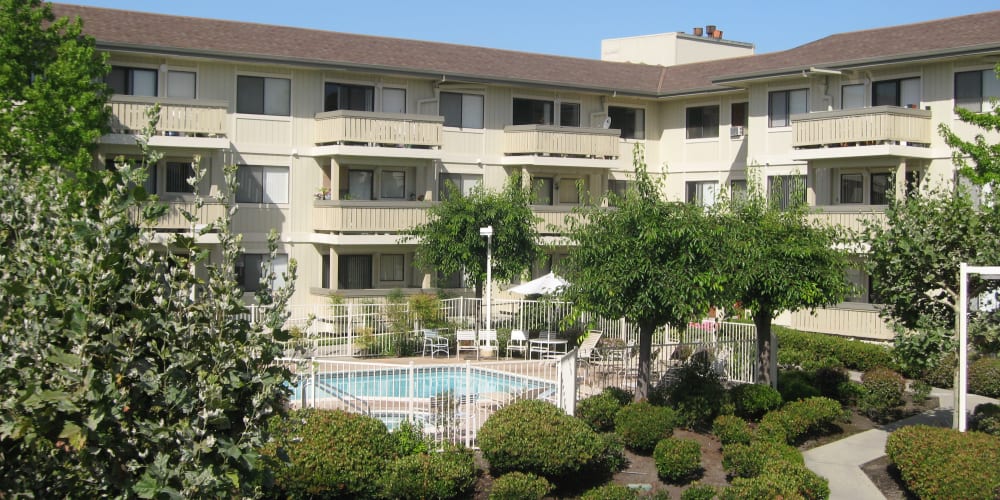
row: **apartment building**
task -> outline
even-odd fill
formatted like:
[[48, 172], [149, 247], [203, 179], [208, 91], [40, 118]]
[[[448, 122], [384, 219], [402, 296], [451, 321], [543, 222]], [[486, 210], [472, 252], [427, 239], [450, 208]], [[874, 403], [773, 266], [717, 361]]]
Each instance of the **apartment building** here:
[[[955, 107], [984, 111], [1000, 88], [992, 69], [1000, 59], [1000, 11], [830, 36], [790, 50], [756, 55], [752, 44], [722, 39], [721, 32], [660, 34], [602, 41], [602, 61], [399, 39], [56, 4], [56, 15], [82, 17], [85, 31], [110, 55], [114, 131], [101, 139], [96, 164], [136, 153], [135, 134], [145, 123], [145, 111], [156, 102], [162, 107], [157, 134], [149, 143], [166, 154], [151, 170], [148, 187], [172, 208], [155, 228], [164, 234], [192, 230], [178, 213], [194, 195], [184, 181], [196, 154], [209, 172], [199, 194], [210, 199], [199, 215], [207, 221], [221, 214], [222, 205], [210, 201], [224, 188], [222, 165], [239, 165], [235, 230], [244, 234], [245, 253], [238, 270], [247, 291], [254, 287], [270, 229], [280, 232], [278, 271], [293, 257], [300, 263], [294, 303], [321, 303], [331, 295], [380, 297], [395, 288], [410, 292], [443, 288], [467, 294], [460, 280], [412, 266], [414, 243], [401, 240], [401, 231], [426, 220], [427, 208], [441, 199], [447, 181], [466, 191], [478, 183], [497, 189], [515, 172], [534, 188], [540, 233], [556, 250], [532, 272], [540, 275], [559, 262], [559, 224], [575, 206], [591, 202], [610, 190], [623, 190], [631, 177], [633, 145], [643, 144], [650, 171], [665, 176], [669, 198], [711, 204], [722, 189], [745, 190], [748, 166], [759, 166], [764, 182], [788, 202], [796, 179], [805, 183], [807, 200], [822, 221], [856, 228], [861, 218], [880, 218], [887, 203], [923, 182], [953, 182], [951, 153], [935, 129], [943, 122], [971, 137], [977, 132], [956, 120]], [[780, 320], [800, 329], [874, 338], [892, 337], [877, 316], [863, 271], [845, 270], [862, 292], [845, 303], [818, 311], [784, 315]], [[201, 241], [210, 248], [214, 243], [210, 234]]]

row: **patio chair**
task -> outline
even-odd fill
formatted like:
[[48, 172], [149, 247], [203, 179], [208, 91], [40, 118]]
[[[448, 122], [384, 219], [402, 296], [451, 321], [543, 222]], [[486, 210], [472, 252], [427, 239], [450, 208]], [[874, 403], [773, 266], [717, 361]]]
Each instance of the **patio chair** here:
[[506, 356], [509, 360], [512, 351], [517, 351], [521, 352], [523, 357], [527, 358], [528, 350], [528, 341], [527, 334], [522, 330], [516, 329], [511, 331], [511, 335], [506, 348]]
[[476, 334], [474, 330], [464, 330], [456, 330], [456, 353], [460, 356], [462, 351], [472, 351], [476, 352], [478, 358], [478, 350], [479, 348], [477, 344]]
[[440, 335], [434, 330], [427, 329], [422, 330], [423, 336], [423, 344], [422, 355], [425, 356], [429, 355], [433, 358], [436, 353], [444, 353], [448, 358], [450, 349], [449, 341], [447, 338]]
[[477, 346], [478, 346], [478, 352], [488, 351], [492, 351], [495, 356], [499, 356], [498, 349], [498, 344], [497, 331], [494, 329], [485, 329], [479, 331]]
[[590, 330], [578, 348], [578, 359], [583, 361], [590, 362], [598, 360], [601, 356], [596, 347], [603, 334], [603, 330]]

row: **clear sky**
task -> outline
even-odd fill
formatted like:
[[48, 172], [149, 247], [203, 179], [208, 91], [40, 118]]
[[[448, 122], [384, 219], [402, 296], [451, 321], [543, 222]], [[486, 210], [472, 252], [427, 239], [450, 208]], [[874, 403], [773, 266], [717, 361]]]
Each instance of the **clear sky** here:
[[62, 0], [68, 3], [188, 16], [214, 18], [451, 43], [588, 58], [600, 58], [600, 39], [679, 31], [690, 32], [693, 27], [713, 24], [723, 31], [726, 39], [755, 43], [757, 53], [783, 50], [836, 33], [883, 27], [1000, 9], [1000, 0], [840, 0], [833, 2], [814, 0], [670, 0], [618, 2], [611, 0], [576, 0], [572, 1], [518, 0], [487, 1], [479, 0], [372, 0], [355, 2], [338, 0]]

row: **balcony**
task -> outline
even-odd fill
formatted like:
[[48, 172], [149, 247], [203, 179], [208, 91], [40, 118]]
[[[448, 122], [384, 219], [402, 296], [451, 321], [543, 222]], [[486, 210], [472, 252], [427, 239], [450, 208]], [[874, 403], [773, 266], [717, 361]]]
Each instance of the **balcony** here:
[[160, 116], [156, 128], [156, 136], [187, 137], [226, 137], [226, 122], [228, 103], [220, 101], [196, 100], [117, 95], [110, 98], [112, 117], [111, 124], [112, 134], [138, 134], [147, 126], [149, 121], [147, 113], [156, 103], [160, 103]]
[[887, 207], [883, 205], [836, 205], [815, 207], [820, 212], [809, 214], [810, 220], [831, 226], [840, 226], [848, 230], [856, 232], [864, 229], [864, 221], [874, 221], [884, 228], [886, 224], [886, 217], [884, 211]]
[[[607, 168], [601, 161], [616, 160], [620, 153], [619, 139], [620, 131], [615, 129], [569, 127], [545, 125], [517, 125], [504, 127], [504, 147], [505, 163], [512, 164], [547, 164], [558, 165], [564, 163], [568, 165], [581, 165], [580, 160], [588, 160], [596, 166]], [[570, 159], [567, 164], [565, 159]]]
[[427, 210], [433, 202], [320, 200], [313, 203], [313, 227], [315, 231], [342, 233], [364, 233], [373, 234], [398, 233], [427, 222]]
[[167, 207], [167, 211], [151, 228], [155, 230], [167, 232], [176, 232], [189, 231], [192, 229], [191, 225], [183, 216], [183, 211], [194, 212], [197, 214], [196, 224], [206, 224], [214, 221], [222, 217], [225, 211], [225, 205], [218, 203], [206, 203], [196, 212], [194, 202], [180, 201], [166, 202]]
[[930, 111], [889, 106], [880, 106], [870, 108], [817, 112], [792, 116], [793, 146], [796, 150], [792, 158], [802, 160], [875, 156], [895, 156], [924, 157], [930, 154], [928, 146], [932, 142], [933, 130]]
[[366, 112], [360, 111], [340, 110], [315, 114], [315, 145], [348, 145], [370, 147], [405, 148], [440, 148], [442, 140], [443, 117], [437, 116]]
[[579, 207], [576, 205], [557, 205], [551, 206], [533, 205], [531, 208], [535, 215], [541, 219], [536, 225], [536, 228], [540, 234], [545, 235], [559, 234], [563, 232], [568, 228], [565, 220], [567, 216], [578, 220], [580, 216], [573, 213], [574, 209]]

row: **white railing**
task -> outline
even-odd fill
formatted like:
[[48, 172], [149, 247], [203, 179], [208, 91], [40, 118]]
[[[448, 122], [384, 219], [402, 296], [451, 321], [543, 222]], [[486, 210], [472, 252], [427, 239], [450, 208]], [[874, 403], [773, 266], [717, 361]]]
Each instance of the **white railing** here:
[[504, 127], [504, 155], [534, 155], [607, 158], [617, 158], [619, 154], [620, 130], [610, 129], [554, 126], [550, 125], [513, 125]]
[[225, 136], [228, 102], [197, 99], [186, 99], [117, 95], [108, 100], [111, 111], [111, 127], [114, 133], [137, 133], [147, 126], [149, 121], [147, 113], [156, 104], [160, 105], [159, 121], [156, 125], [156, 129], [159, 134], [191, 134], [209, 136]]
[[915, 144], [927, 144], [931, 142], [933, 130], [930, 111], [889, 106], [878, 106], [870, 108], [816, 112], [791, 116], [794, 148], [825, 146], [849, 146], [892, 142]]
[[395, 146], [440, 147], [442, 142], [443, 117], [419, 115], [340, 110], [315, 114], [315, 144], [353, 143], [357, 144]]

